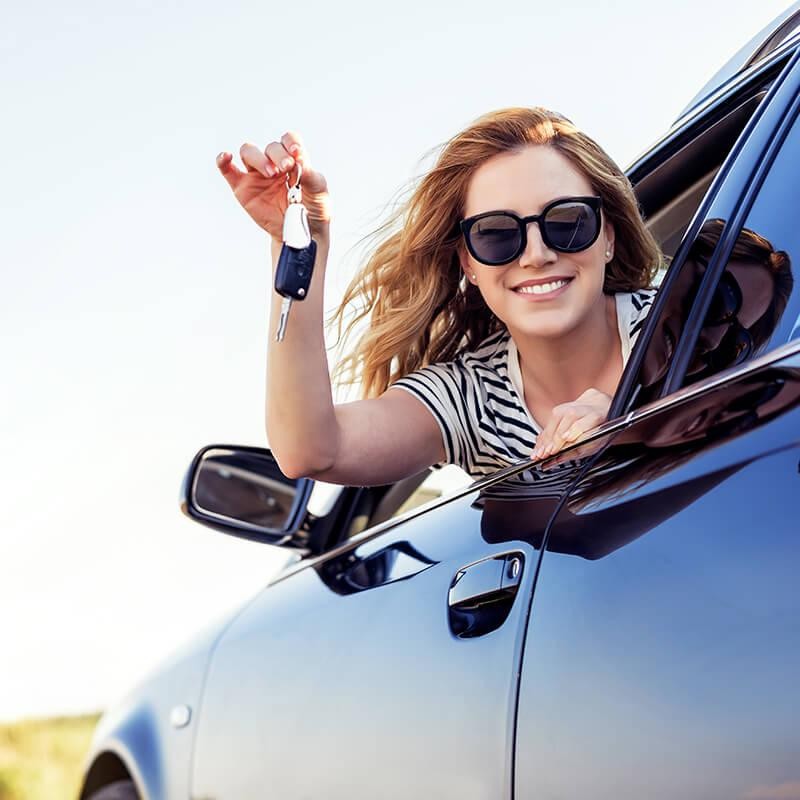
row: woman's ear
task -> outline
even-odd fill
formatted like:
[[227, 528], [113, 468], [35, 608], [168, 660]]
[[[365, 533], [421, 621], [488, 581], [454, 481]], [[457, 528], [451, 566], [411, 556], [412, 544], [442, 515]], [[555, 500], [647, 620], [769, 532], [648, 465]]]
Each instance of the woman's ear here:
[[604, 258], [606, 264], [614, 258], [615, 232], [613, 227], [610, 223], [606, 222], [604, 226], [604, 231], [606, 243]]
[[477, 276], [472, 266], [470, 265], [467, 253], [463, 246], [459, 245], [457, 248], [457, 254], [462, 271], [468, 282], [477, 285]]

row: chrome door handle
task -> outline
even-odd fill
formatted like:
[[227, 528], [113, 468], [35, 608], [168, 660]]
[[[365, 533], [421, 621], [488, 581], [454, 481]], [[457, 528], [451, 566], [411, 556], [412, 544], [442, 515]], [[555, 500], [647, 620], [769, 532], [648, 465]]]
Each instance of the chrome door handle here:
[[521, 580], [523, 561], [522, 553], [511, 553], [482, 560], [459, 570], [454, 577], [449, 590], [448, 604], [451, 609], [474, 609], [483, 605], [513, 598]]

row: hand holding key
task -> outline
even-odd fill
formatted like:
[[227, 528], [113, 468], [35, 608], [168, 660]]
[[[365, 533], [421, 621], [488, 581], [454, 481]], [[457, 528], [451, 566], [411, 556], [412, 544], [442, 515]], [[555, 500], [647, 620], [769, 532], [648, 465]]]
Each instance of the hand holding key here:
[[300, 187], [302, 175], [302, 168], [298, 162], [298, 173], [296, 185], [292, 186], [287, 179], [287, 195], [288, 205], [284, 218], [282, 238], [283, 242], [275, 274], [275, 291], [283, 297], [280, 316], [275, 340], [279, 342], [284, 338], [289, 314], [293, 300], [303, 300], [307, 297], [316, 258], [316, 244], [311, 237], [307, 212], [302, 202], [302, 191]]
[[253, 144], [247, 143], [240, 148], [240, 156], [247, 171], [240, 170], [233, 162], [233, 156], [225, 151], [217, 156], [217, 166], [242, 206], [258, 225], [268, 232], [275, 241], [282, 241], [284, 218], [288, 204], [286, 185], [287, 175], [295, 170], [298, 164], [302, 166], [302, 181], [303, 203], [307, 211], [311, 234], [316, 239], [327, 236], [330, 217], [330, 202], [326, 180], [323, 175], [312, 168], [306, 151], [298, 135], [289, 131], [281, 137], [280, 142], [272, 141], [263, 151]]

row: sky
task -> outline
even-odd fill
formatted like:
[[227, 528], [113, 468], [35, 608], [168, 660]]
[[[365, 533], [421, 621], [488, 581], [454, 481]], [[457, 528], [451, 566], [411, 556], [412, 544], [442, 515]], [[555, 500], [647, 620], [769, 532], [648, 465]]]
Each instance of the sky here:
[[331, 309], [359, 262], [358, 240], [376, 228], [399, 192], [422, 173], [433, 149], [485, 112], [506, 106], [543, 105], [565, 114], [600, 143], [623, 168], [664, 133], [689, 100], [735, 51], [788, 6], [788, 2], [729, 0], [697, 2], [484, 2], [383, 4], [340, 0], [334, 3], [74, 2], [67, 5], [35, 1], [5, 9], [0, 34], [0, 159], [4, 175], [0, 189], [0, 340], [5, 369], [0, 394], [3, 452], [0, 461], [0, 720], [104, 709], [185, 639], [262, 588], [290, 554], [211, 531], [183, 517], [177, 504], [181, 479], [197, 449], [214, 442], [266, 446], [263, 420], [269, 268], [267, 236], [242, 212], [214, 164], [216, 154], [252, 141], [262, 147], [291, 129], [301, 132], [316, 168], [327, 176], [333, 203], [332, 242], [325, 294]]

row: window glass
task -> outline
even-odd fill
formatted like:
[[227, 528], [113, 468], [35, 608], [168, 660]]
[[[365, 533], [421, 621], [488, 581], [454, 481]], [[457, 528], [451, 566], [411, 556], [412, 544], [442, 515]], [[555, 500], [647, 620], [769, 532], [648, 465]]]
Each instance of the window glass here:
[[[709, 308], [683, 383], [689, 384], [727, 367], [736, 365], [799, 336], [800, 298], [795, 279], [800, 237], [800, 184], [796, 177], [796, 166], [800, 161], [800, 130], [796, 121], [772, 165], [736, 241]], [[709, 220], [702, 231], [708, 248], [720, 238], [722, 220]], [[697, 279], [702, 276], [704, 265], [701, 258], [696, 265]]]
[[[796, 120], [770, 169], [738, 237], [708, 313], [701, 338], [695, 349], [698, 357], [713, 347], [719, 348], [722, 361], [740, 362], [790, 341], [799, 335], [800, 295], [794, 276], [800, 243], [800, 183], [797, 179], [797, 165], [800, 161], [800, 128]], [[690, 375], [687, 382], [695, 379]]]
[[430, 501], [451, 493], [470, 484], [472, 480], [462, 469], [454, 465], [448, 465], [441, 469], [433, 470], [392, 515], [392, 517], [399, 516], [413, 509]]
[[[800, 130], [795, 123], [774, 161], [735, 243], [726, 267], [721, 276], [688, 365], [683, 385], [694, 383], [776, 347], [800, 335], [800, 293], [795, 289], [794, 266], [800, 247], [800, 183], [795, 176], [796, 166], [800, 161]], [[678, 275], [673, 277], [669, 299], [660, 316], [641, 369], [636, 407], [659, 398], [677, 345], [711, 256], [722, 234], [725, 220], [711, 217], [704, 225]]]

